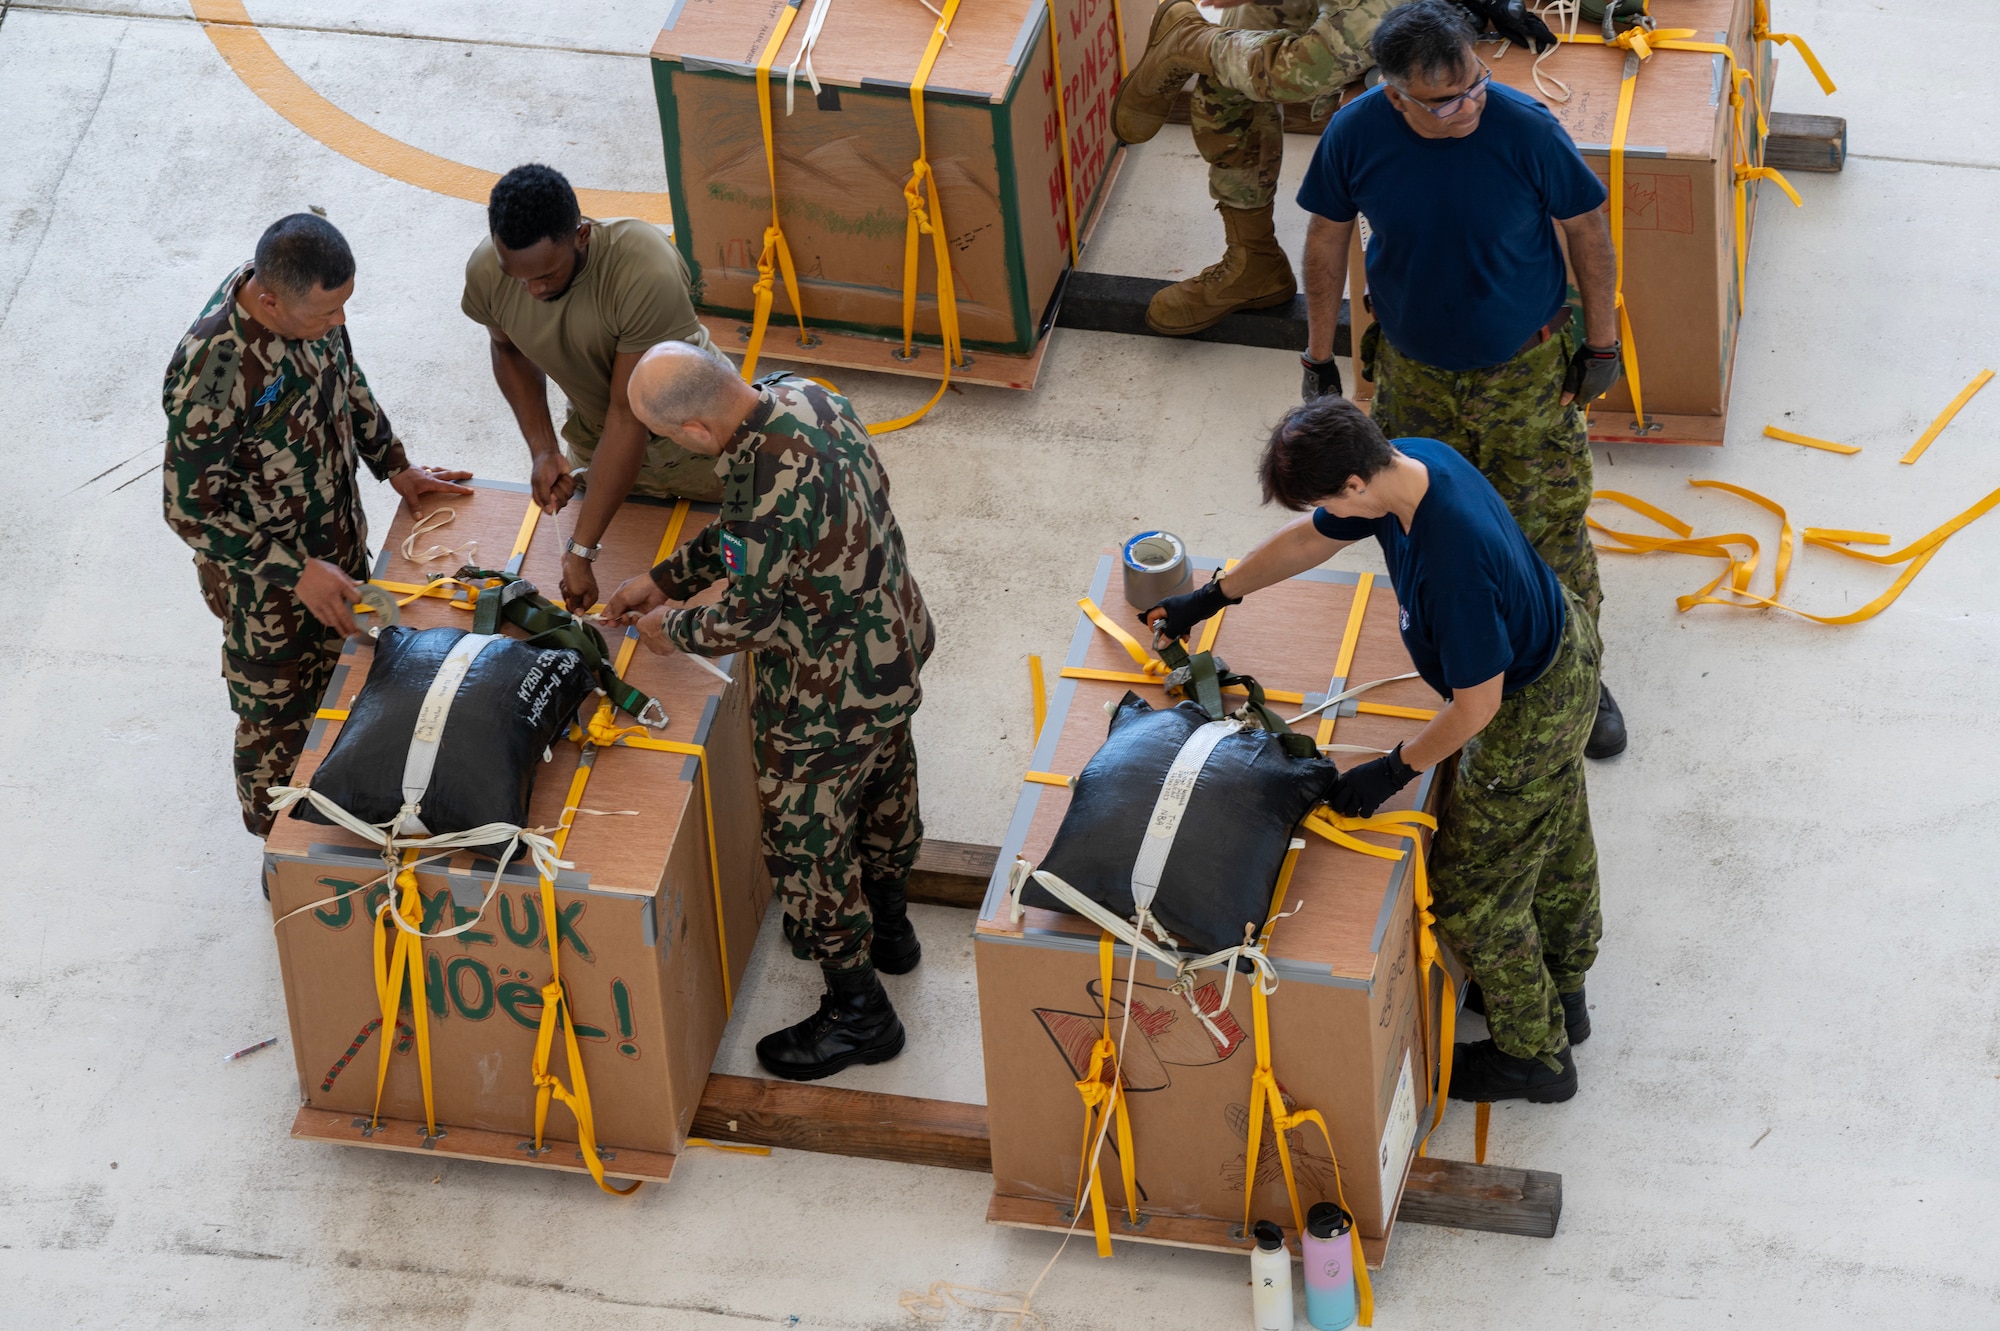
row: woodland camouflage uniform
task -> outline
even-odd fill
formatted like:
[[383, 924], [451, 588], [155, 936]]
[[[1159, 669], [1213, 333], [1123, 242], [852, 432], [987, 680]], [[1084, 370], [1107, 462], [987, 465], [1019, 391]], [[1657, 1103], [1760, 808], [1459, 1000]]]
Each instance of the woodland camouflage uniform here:
[[341, 638], [308, 613], [293, 591], [308, 561], [325, 560], [360, 581], [368, 576], [366, 524], [357, 487], [357, 456], [384, 481], [410, 464], [356, 363], [343, 325], [310, 342], [287, 340], [242, 316], [235, 299], [252, 266], [245, 264], [224, 281], [179, 344], [166, 374], [162, 400], [169, 421], [162, 481], [166, 523], [191, 547], [203, 599], [224, 625], [222, 670], [237, 723], [234, 763], [243, 821], [255, 836], [267, 836], [273, 819], [260, 805], [262, 792], [289, 779], [341, 650]]
[[1562, 402], [1564, 375], [1578, 344], [1574, 321], [1556, 334], [1497, 365], [1463, 371], [1443, 370], [1399, 353], [1373, 324], [1363, 338], [1363, 361], [1370, 364], [1377, 390], [1370, 416], [1388, 438], [1421, 437], [1448, 443], [1493, 484], [1535, 550], [1595, 620], [1602, 598], [1597, 558], [1585, 524], [1593, 486], [1593, 466], [1582, 409]]
[[1601, 928], [1597, 856], [1589, 816], [1583, 755], [1596, 715], [1602, 642], [1575, 592], [1565, 588], [1566, 630], [1556, 658], [1535, 682], [1505, 699], [1491, 722], [1463, 747], [1440, 815], [1431, 868], [1433, 907], [1441, 932], [1482, 989], [1490, 1032], [1500, 1049], [1517, 1057], [1553, 1060], [1568, 1043], [1560, 994], [1579, 991], [1597, 954]]
[[867, 966], [872, 927], [867, 888], [907, 880], [921, 842], [916, 759], [908, 725], [921, 700], [919, 673], [935, 642], [933, 624], [908, 565], [904, 541], [888, 503], [889, 485], [869, 436], [845, 399], [803, 378], [762, 382], [759, 402], [715, 462], [725, 484], [721, 519], [652, 570], [653, 581], [672, 599], [684, 600], [718, 580], [728, 585], [716, 604], [669, 611], [664, 633], [680, 650], [707, 657], [755, 648], [753, 718], [759, 744], [764, 853], [785, 910], [784, 930], [796, 956], [840, 968]]
[[1372, 65], [1367, 45], [1383, 15], [1400, 0], [1284, 0], [1276, 4], [1251, 3], [1224, 11], [1221, 32], [1209, 52], [1216, 73], [1197, 77], [1190, 114], [1195, 144], [1209, 165], [1210, 194], [1219, 204], [1241, 210], [1259, 210], [1273, 204], [1283, 153], [1282, 104], [1314, 103], [1315, 115], [1331, 110], [1342, 88]]

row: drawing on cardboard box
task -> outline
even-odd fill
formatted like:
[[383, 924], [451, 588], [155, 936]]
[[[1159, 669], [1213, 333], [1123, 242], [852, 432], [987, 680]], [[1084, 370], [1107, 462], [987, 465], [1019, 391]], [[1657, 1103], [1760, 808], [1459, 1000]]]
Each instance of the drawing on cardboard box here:
[[[1291, 1154], [1296, 1175], [1307, 1190], [1329, 1198], [1336, 1194], [1338, 1177], [1335, 1160], [1324, 1154], [1324, 1138], [1307, 1133], [1303, 1127], [1285, 1132], [1286, 1144]], [[1256, 1182], [1258, 1186], [1275, 1186], [1283, 1182], [1283, 1167], [1275, 1148], [1260, 1151]], [[1239, 1142], [1246, 1142], [1251, 1125], [1248, 1105], [1232, 1103], [1225, 1107], [1224, 1116], [1230, 1134]], [[1246, 1152], [1240, 1152], [1222, 1166], [1221, 1176], [1230, 1191], [1243, 1192]], [[1283, 1110], [1287, 1114], [1297, 1111], [1298, 1105], [1280, 1083], [1279, 1091]], [[1315, 1142], [1319, 1143], [1317, 1152], [1312, 1148]]]
[[[1245, 1040], [1245, 1033], [1226, 1009], [1211, 1017], [1222, 1037], [1220, 1042], [1187, 1010], [1181, 998], [1166, 987], [1140, 983], [1135, 986], [1148, 997], [1133, 997], [1132, 1016], [1122, 1059], [1125, 1088], [1129, 1093], [1163, 1090], [1171, 1084], [1169, 1066], [1206, 1067], [1227, 1060]], [[1085, 1013], [1039, 1008], [1034, 1013], [1068, 1064], [1073, 1080], [1087, 1076], [1093, 1047], [1102, 1034], [1107, 1011], [1099, 979], [1092, 979], [1084, 986], [1095, 1012]], [[1207, 1013], [1221, 1008], [1221, 988], [1212, 982], [1195, 990], [1191, 998]], [[1123, 1022], [1124, 999], [1113, 995], [1108, 1012], [1115, 1029]], [[1117, 981], [1113, 987], [1122, 990], [1125, 982]]]

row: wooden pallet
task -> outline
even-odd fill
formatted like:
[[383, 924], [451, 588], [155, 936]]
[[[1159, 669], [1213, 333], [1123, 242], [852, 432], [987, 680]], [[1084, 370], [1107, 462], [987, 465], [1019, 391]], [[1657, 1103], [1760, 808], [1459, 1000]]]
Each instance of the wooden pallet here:
[[[717, 1073], [710, 1076], [690, 1128], [691, 1137], [723, 1145], [755, 1145], [987, 1173], [992, 1169], [986, 1106]], [[1397, 1214], [1398, 1221], [1535, 1237], [1553, 1237], [1561, 1212], [1561, 1177], [1551, 1172], [1421, 1158], [1413, 1162]], [[540, 1155], [518, 1134], [452, 1127], [431, 1138], [420, 1123], [387, 1118], [371, 1129], [367, 1119], [308, 1107], [298, 1110], [290, 1135], [302, 1140], [588, 1174], [576, 1142], [548, 1137]], [[927, 840], [910, 881], [911, 901], [977, 909], [1000, 853], [992, 846]], [[1248, 1247], [1233, 1224], [1206, 1218], [1151, 1215], [1135, 1227], [1118, 1219], [1113, 1236], [1141, 1242], [1226, 1250]], [[994, 1195], [987, 1217], [992, 1224], [1062, 1231], [1071, 1227], [1066, 1204]], [[676, 1156], [616, 1148], [602, 1152], [610, 1178], [664, 1182], [670, 1178]], [[1369, 1264], [1380, 1265], [1388, 1238], [1363, 1241]]]

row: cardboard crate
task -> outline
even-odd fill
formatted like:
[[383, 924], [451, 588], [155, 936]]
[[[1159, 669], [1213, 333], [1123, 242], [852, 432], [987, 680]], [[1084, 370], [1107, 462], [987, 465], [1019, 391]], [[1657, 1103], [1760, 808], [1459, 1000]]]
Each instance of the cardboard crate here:
[[[371, 965], [372, 913], [389, 892], [384, 885], [293, 915], [381, 873], [379, 851], [344, 830], [284, 816], [266, 844], [265, 866], [303, 1105], [294, 1135], [581, 1170], [574, 1121], [559, 1104], [549, 1111], [550, 1152], [532, 1153], [535, 1093], [530, 1068], [549, 962], [535, 871], [523, 857], [505, 872], [500, 893], [470, 932], [424, 944], [438, 1139], [426, 1141], [419, 1074], [409, 1035], [399, 1031], [381, 1104], [384, 1126], [368, 1133], [382, 1030]], [[575, 863], [556, 882], [562, 960], [601, 1144], [618, 1176], [665, 1177], [683, 1144], [726, 1021], [716, 908], [698, 762], [680, 754], [609, 746], [598, 751], [580, 804], [601, 811], [638, 810], [637, 816], [577, 816], [563, 855]], [[625, 675], [664, 705], [671, 722], [652, 736], [706, 747], [731, 989], [739, 983], [772, 890], [761, 855], [745, 656], [717, 661], [733, 678], [728, 685], [682, 655], [660, 657], [639, 648]], [[481, 566], [507, 565], [529, 503], [524, 487], [479, 481], [474, 496], [427, 496], [426, 512], [450, 506], [456, 519], [416, 543], [458, 546], [476, 538]], [[621, 508], [605, 536], [599, 575], [606, 589], [651, 565], [677, 509], [634, 500]], [[493, 861], [463, 853], [420, 872], [428, 932], [473, 920], [490, 881]], [[582, 750], [562, 738], [537, 776], [528, 823], [545, 829], [557, 825]], [[515, 568], [545, 590], [559, 586], [560, 519], [541, 518]], [[372, 640], [350, 638], [325, 702], [327, 711], [347, 708], [367, 678]], [[418, 584], [426, 571], [395, 554], [412, 522], [400, 509], [377, 567], [377, 580]], [[470, 627], [470, 614], [426, 597], [402, 610], [405, 625]], [[344, 723], [317, 721], [294, 781], [306, 785]], [[680, 541], [714, 521], [714, 507], [694, 505], [684, 515]], [[574, 1087], [559, 1041], [550, 1067]], [[454, 571], [463, 556], [429, 564], [430, 571]]]
[[[811, 329], [901, 340], [906, 211], [904, 191], [918, 147], [909, 89], [936, 21], [915, 0], [843, 0], [832, 8], [811, 60], [824, 94], [817, 101], [800, 71], [794, 115], [785, 114], [785, 73], [802, 44], [809, 10], [795, 21], [774, 64], [771, 86], [779, 207]], [[1036, 350], [1068, 260], [1069, 228], [1056, 111], [1048, 0], [982, 0], [961, 5], [924, 92], [929, 151], [952, 249], [959, 318], [966, 348], [1022, 357]], [[674, 3], [652, 51], [676, 241], [697, 281], [697, 302], [724, 350], [746, 346], [758, 262], [772, 210], [753, 70], [788, 0]], [[1120, 150], [1109, 120], [1120, 71], [1115, 0], [1054, 0], [1078, 225], [1082, 229], [1104, 201]], [[942, 369], [932, 242], [922, 239], [916, 333], [926, 348], [907, 366], [888, 360], [886, 344], [870, 367], [936, 376]], [[766, 349], [770, 355], [840, 364], [840, 353], [799, 349], [789, 300], [779, 280]], [[1122, 0], [1125, 47], [1132, 61], [1143, 52], [1152, 6], [1143, 0]]]
[[[1270, 951], [1281, 979], [1269, 1002], [1274, 1074], [1297, 1106], [1319, 1109], [1329, 1124], [1345, 1192], [1372, 1260], [1380, 1261], [1417, 1139], [1428, 1124], [1438, 1049], [1419, 1017], [1412, 861], [1371, 858], [1302, 831], [1304, 842], [1285, 900], [1304, 909], [1278, 924]], [[1080, 1168], [1082, 1102], [1075, 1087], [1101, 1025], [1098, 930], [1080, 917], [1031, 909], [1016, 927], [1006, 897], [1008, 868], [1018, 854], [1036, 862], [1053, 840], [1071, 796], [1063, 787], [1027, 782], [1023, 787], [975, 933], [994, 1175], [990, 1221], [1063, 1229], [1069, 1222]], [[1243, 1247], [1244, 1167], [1254, 1049], [1250, 985], [1238, 982], [1230, 1009], [1235, 1038], [1223, 1049], [1167, 987], [1173, 976], [1149, 960], [1141, 968], [1125, 1065], [1143, 1215], [1136, 1229], [1125, 1218], [1114, 1145], [1107, 1145], [1104, 1167], [1115, 1237], [1212, 1247]], [[1232, 668], [1314, 703], [1353, 684], [1409, 672], [1393, 592], [1382, 577], [1318, 569], [1260, 593], [1226, 612], [1213, 646]], [[1157, 706], [1165, 702], [1158, 687], [1064, 677], [1058, 686], [1032, 762], [1035, 770], [1075, 776], [1104, 741], [1106, 704], [1132, 688]], [[1429, 712], [1442, 704], [1419, 680], [1374, 690], [1343, 706], [1331, 740], [1386, 748], [1417, 733], [1424, 719], [1376, 713], [1381, 705]], [[1288, 1134], [1304, 1206], [1336, 1194], [1323, 1139], [1309, 1128]], [[1129, 673], [1132, 659], [1081, 616], [1065, 666]], [[1254, 1216], [1293, 1223], [1267, 1124], [1255, 1193]], [[1109, 556], [1100, 561], [1090, 595], [1117, 622], [1134, 624]], [[1387, 804], [1384, 811], [1435, 805], [1435, 769]], [[1366, 595], [1354, 656], [1344, 679], [1335, 674], [1354, 601]], [[1120, 944], [1115, 983], [1121, 997], [1132, 954]], [[1212, 1007], [1225, 976], [1205, 972]], [[1369, 837], [1386, 847], [1408, 842]], [[1288, 716], [1300, 706], [1274, 703]]]
[[[1732, 139], [1727, 62], [1720, 54], [1660, 49], [1642, 63], [1636, 82], [1624, 160], [1624, 292], [1638, 355], [1647, 427], [1638, 426], [1624, 380], [1591, 410], [1591, 437], [1599, 442], [1721, 443], [1739, 327], [1733, 160], [1736, 142], [1750, 145], [1752, 163], [1762, 159], [1755, 110], [1746, 100], [1736, 138]], [[1609, 184], [1610, 146], [1625, 61], [1624, 51], [1579, 43], [1564, 46], [1543, 65], [1544, 74], [1563, 80], [1574, 93], [1568, 103], [1553, 102], [1534, 85], [1530, 54], [1516, 46], [1497, 61], [1482, 47], [1498, 81], [1541, 100], [1562, 123], [1598, 176]], [[1756, 73], [1758, 97], [1768, 111], [1775, 72], [1770, 43], [1751, 42], [1753, 0], [1659, 0], [1653, 13], [1661, 29], [1693, 28], [1691, 40], [1729, 45], [1739, 67]], [[1759, 182], [1749, 183], [1749, 214], [1753, 219]]]

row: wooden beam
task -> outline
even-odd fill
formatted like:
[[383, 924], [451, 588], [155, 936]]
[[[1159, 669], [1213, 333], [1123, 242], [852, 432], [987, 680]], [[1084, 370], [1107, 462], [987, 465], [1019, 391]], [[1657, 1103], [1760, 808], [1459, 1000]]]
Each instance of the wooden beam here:
[[[1080, 271], [1072, 273], [1055, 321], [1058, 327], [1159, 337], [1144, 321], [1145, 309], [1155, 293], [1171, 284], [1167, 280]], [[1179, 340], [1249, 346], [1300, 352], [1307, 346], [1307, 320], [1304, 297], [1299, 294], [1288, 305], [1234, 313], [1212, 327]], [[1335, 332], [1335, 354], [1349, 355], [1347, 302], [1342, 302]]]
[[[716, 1073], [711, 1076], [689, 1132], [722, 1143], [768, 1146], [981, 1172], [992, 1170], [986, 1106]], [[1561, 1211], [1561, 1177], [1556, 1173], [1420, 1158], [1414, 1162], [1398, 1213], [1398, 1221], [1537, 1237], [1552, 1237]], [[1179, 1224], [1171, 1217], [1152, 1217], [1124, 1236], [1147, 1241], [1236, 1247], [1216, 1221]], [[1062, 1227], [1068, 1218], [1052, 1218], [1061, 1206], [1050, 1205], [1031, 1214], [1009, 1210], [1001, 1222]]]
[[719, 1143], [760, 1145], [985, 1172], [992, 1168], [986, 1106], [730, 1075], [711, 1074], [689, 1132]]
[[919, 903], [979, 909], [999, 856], [999, 847], [926, 839], [922, 844], [908, 884], [908, 900]]
[[1420, 1157], [1414, 1161], [1398, 1213], [1399, 1221], [1542, 1238], [1554, 1237], [1561, 1212], [1561, 1175], [1552, 1172]]
[[1844, 117], [1774, 112], [1768, 118], [1769, 132], [1764, 145], [1764, 164], [1782, 171], [1837, 172], [1842, 170], [1847, 150], [1847, 126]]

